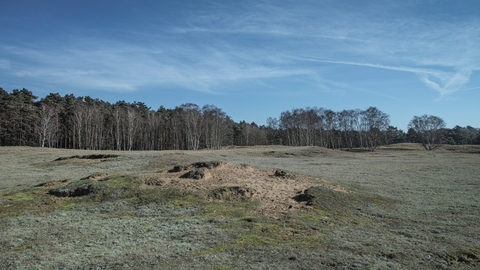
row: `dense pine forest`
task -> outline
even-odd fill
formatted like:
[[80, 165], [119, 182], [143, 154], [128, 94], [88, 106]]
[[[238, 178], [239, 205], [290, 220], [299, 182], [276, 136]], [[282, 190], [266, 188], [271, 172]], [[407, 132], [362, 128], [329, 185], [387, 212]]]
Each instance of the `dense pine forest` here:
[[[172, 109], [161, 107], [154, 111], [143, 102], [132, 102], [118, 101], [114, 104], [89, 97], [77, 97], [72, 94], [63, 96], [52, 93], [40, 99], [27, 89], [16, 89], [9, 93], [0, 87], [0, 146], [32, 146], [77, 149], [104, 150], [183, 150], [216, 149], [229, 145], [245, 146], [273, 144], [295, 146], [319, 146], [334, 149], [347, 149], [360, 148], [374, 150], [382, 145], [406, 142], [421, 142], [425, 137], [418, 125], [409, 124], [409, 129], [406, 133], [390, 125], [389, 116], [373, 106], [364, 110], [345, 110], [337, 112], [323, 108], [292, 109], [282, 112], [279, 118], [267, 118], [267, 125], [259, 126], [255, 123], [235, 122], [221, 109], [213, 105], [199, 106], [191, 103], [183, 104]], [[435, 133], [435, 143], [462, 144], [480, 144], [480, 130], [469, 126], [465, 127], [456, 126], [451, 129], [444, 128], [444, 123]]]

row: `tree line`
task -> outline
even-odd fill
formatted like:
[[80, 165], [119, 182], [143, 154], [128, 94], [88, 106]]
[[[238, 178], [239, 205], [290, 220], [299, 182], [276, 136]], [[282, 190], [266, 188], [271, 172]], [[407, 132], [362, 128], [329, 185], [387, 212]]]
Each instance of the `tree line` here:
[[[105, 150], [182, 150], [219, 149], [223, 146], [229, 145], [246, 146], [271, 144], [297, 146], [319, 146], [334, 149], [340, 148], [345, 149], [361, 148], [374, 150], [383, 145], [405, 142], [422, 142], [427, 138], [425, 130], [433, 126], [420, 126], [422, 122], [411, 120], [407, 133], [389, 125], [389, 116], [375, 107], [370, 107], [365, 110], [345, 110], [338, 112], [323, 108], [292, 109], [282, 112], [279, 118], [267, 118], [267, 125], [259, 126], [255, 123], [235, 122], [221, 109], [213, 105], [200, 106], [190, 103], [183, 104], [172, 109], [168, 109], [162, 106], [155, 111], [142, 102], [132, 102], [118, 101], [114, 104], [89, 97], [76, 97], [72, 94], [63, 96], [52, 93], [40, 99], [27, 89], [16, 89], [9, 93], [0, 87], [0, 146], [33, 146], [76, 149]], [[464, 144], [480, 144], [480, 130], [471, 127], [446, 129], [441, 122], [436, 131], [434, 140], [429, 139], [432, 146], [439, 143]], [[416, 120], [425, 120], [429, 117], [424, 115]]]
[[52, 93], [45, 97], [40, 99], [27, 89], [20, 90], [16, 89], [9, 93], [0, 87], [0, 146], [35, 146], [59, 148], [100, 150], [159, 150], [178, 149], [183, 150], [218, 149], [226, 145], [246, 145], [267, 144], [264, 134], [255, 123], [249, 124], [244, 122], [236, 123], [221, 109], [213, 105], [206, 105], [202, 107], [191, 103], [183, 104], [172, 109], [168, 109], [162, 106], [157, 110], [153, 110], [142, 102], [129, 103], [124, 101], [119, 101], [113, 104], [89, 97], [76, 97], [72, 94], [63, 96]]
[[371, 150], [375, 150], [380, 145], [387, 143], [388, 132], [393, 128], [389, 124], [389, 116], [375, 107], [371, 107], [365, 110], [344, 110], [339, 112], [335, 112], [329, 109], [316, 108], [296, 109], [289, 110], [282, 112], [279, 119], [273, 118], [269, 118], [267, 122], [270, 129], [281, 131], [284, 144], [292, 146], [319, 146], [333, 149], [340, 148], [346, 148], [351, 149], [355, 147], [367, 148]]

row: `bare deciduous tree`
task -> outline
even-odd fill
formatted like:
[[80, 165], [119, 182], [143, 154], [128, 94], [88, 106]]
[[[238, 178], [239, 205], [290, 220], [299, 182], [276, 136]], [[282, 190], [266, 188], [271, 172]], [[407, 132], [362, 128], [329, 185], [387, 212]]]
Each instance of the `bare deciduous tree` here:
[[128, 149], [130, 152], [133, 148], [134, 144], [134, 140], [136, 135], [139, 119], [138, 111], [133, 107], [128, 107], [127, 110], [127, 131], [128, 145]]
[[227, 129], [226, 125], [227, 115], [219, 108], [215, 106], [211, 105], [206, 105], [202, 108], [203, 120], [203, 129], [205, 144], [206, 149], [220, 149], [225, 139], [227, 133]]
[[416, 133], [418, 143], [419, 142], [423, 145], [426, 150], [432, 150], [437, 146], [442, 143], [443, 137], [443, 130], [446, 125], [443, 119], [439, 117], [425, 114], [421, 116], [414, 116], [412, 120], [409, 122], [408, 127], [413, 129]]
[[82, 103], [75, 106], [74, 115], [74, 129], [76, 132], [76, 137], [77, 145], [78, 149], [83, 149], [84, 147], [83, 143], [84, 139], [83, 137], [85, 124], [86, 106], [86, 105]]
[[281, 140], [279, 132], [279, 121], [275, 118], [269, 117], [266, 122], [267, 124], [267, 129], [266, 133], [268, 141], [268, 144], [281, 144]]
[[353, 147], [353, 141], [355, 137], [354, 130], [357, 124], [358, 119], [358, 115], [357, 111], [353, 110], [343, 110], [343, 111], [336, 114], [338, 115], [339, 127], [340, 129], [343, 134], [342, 138], [344, 139], [344, 144], [349, 150], [350, 152]]
[[198, 105], [190, 103], [181, 105], [183, 120], [184, 119], [185, 128], [185, 132], [188, 150], [198, 150], [200, 146], [200, 139], [202, 132], [202, 124], [203, 117]]
[[121, 151], [122, 149], [122, 144], [123, 138], [122, 140], [123, 131], [122, 133], [123, 127], [123, 123], [122, 119], [124, 118], [125, 113], [123, 108], [117, 107], [115, 109], [114, 107], [112, 114], [113, 116], [114, 130], [115, 128], [114, 135], [115, 133], [116, 150]]
[[324, 113], [324, 121], [325, 125], [326, 137], [327, 148], [335, 149], [336, 147], [336, 142], [335, 131], [337, 128], [338, 121], [337, 113], [331, 110], [325, 110]]
[[56, 112], [54, 107], [45, 104], [41, 104], [37, 111], [38, 111], [38, 118], [36, 126], [36, 129], [39, 135], [40, 143], [40, 147], [44, 147], [46, 142], [49, 142], [49, 145], [51, 145], [51, 138], [56, 132], [56, 125], [57, 121], [56, 119]]
[[380, 143], [383, 132], [388, 128], [389, 124], [389, 118], [388, 114], [382, 112], [375, 107], [369, 107], [365, 112], [364, 117], [365, 115], [366, 126], [368, 127], [367, 136], [367, 141], [369, 149], [374, 152]]

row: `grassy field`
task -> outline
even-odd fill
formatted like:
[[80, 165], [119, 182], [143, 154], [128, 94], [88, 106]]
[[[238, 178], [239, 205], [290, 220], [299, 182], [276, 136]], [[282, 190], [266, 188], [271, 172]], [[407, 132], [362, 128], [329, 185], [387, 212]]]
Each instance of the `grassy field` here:
[[16, 147], [0, 147], [0, 264], [3, 269], [479, 269], [480, 262], [480, 146], [443, 146], [433, 151], [426, 151], [416, 144], [399, 144], [381, 148], [375, 152], [331, 150], [317, 147], [285, 147], [281, 146], [231, 147], [214, 151], [154, 151], [136, 152], [94, 151]]

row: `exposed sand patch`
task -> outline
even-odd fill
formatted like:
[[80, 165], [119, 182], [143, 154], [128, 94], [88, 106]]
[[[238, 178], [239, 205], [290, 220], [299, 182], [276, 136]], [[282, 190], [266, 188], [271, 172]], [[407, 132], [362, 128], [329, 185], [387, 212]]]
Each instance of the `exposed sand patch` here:
[[[295, 174], [286, 173], [285, 171], [274, 169], [255, 169], [248, 165], [242, 164], [235, 164], [224, 162], [219, 162], [218, 166], [205, 167], [199, 168], [194, 164], [183, 166], [185, 170], [180, 170], [178, 166], [168, 172], [162, 172], [151, 174], [143, 174], [139, 178], [142, 184], [140, 188], [151, 188], [158, 187], [164, 189], [174, 188], [189, 192], [204, 193], [207, 200], [231, 200], [237, 198], [249, 198], [261, 202], [259, 213], [269, 216], [275, 216], [281, 212], [309, 208], [305, 203], [301, 203], [294, 200], [294, 197], [311, 187], [321, 185], [327, 186], [339, 191], [346, 192], [344, 189], [334, 186], [333, 183], [322, 179]], [[190, 172], [201, 169], [204, 173], [204, 177], [197, 177]], [[208, 196], [214, 190], [219, 191], [224, 195], [218, 196]], [[193, 177], [185, 177], [190, 173]], [[230, 192], [232, 196], [225, 194]]]

